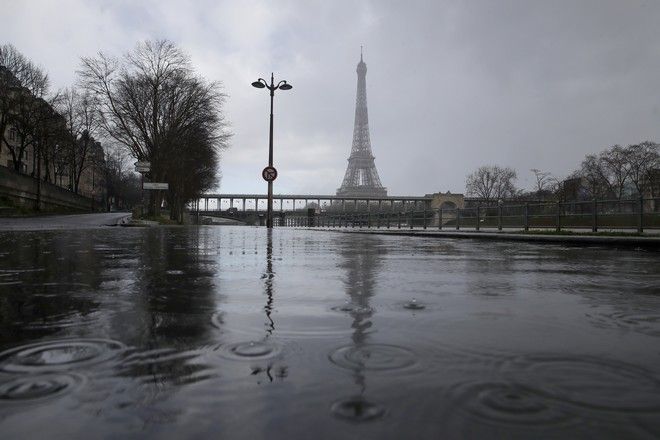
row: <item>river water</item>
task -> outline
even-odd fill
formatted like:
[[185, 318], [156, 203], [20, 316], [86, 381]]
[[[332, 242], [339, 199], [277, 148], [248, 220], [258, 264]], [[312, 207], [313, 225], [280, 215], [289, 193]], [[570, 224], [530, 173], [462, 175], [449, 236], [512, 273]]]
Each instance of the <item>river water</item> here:
[[660, 438], [660, 254], [639, 250], [466, 240], [399, 237], [299, 230], [240, 227], [166, 227], [0, 233], [0, 430], [3, 438], [242, 438], [246, 439], [431, 438]]

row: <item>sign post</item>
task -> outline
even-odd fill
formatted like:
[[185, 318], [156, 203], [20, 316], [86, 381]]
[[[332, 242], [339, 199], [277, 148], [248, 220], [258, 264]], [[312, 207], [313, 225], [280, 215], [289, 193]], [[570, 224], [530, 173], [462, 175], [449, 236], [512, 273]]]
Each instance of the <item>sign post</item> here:
[[141, 215], [143, 216], [145, 211], [144, 207], [145, 203], [144, 196], [144, 175], [150, 171], [151, 167], [151, 163], [147, 161], [137, 161], [134, 163], [135, 167], [135, 171], [141, 174]]
[[[262, 178], [268, 182], [268, 190], [267, 211], [266, 224], [267, 228], [273, 228], [273, 214], [272, 210], [273, 200], [273, 182], [277, 177], [277, 171], [272, 165], [272, 155], [269, 162], [269, 165], [262, 170]], [[272, 154], [272, 114], [271, 116], [271, 156]]]

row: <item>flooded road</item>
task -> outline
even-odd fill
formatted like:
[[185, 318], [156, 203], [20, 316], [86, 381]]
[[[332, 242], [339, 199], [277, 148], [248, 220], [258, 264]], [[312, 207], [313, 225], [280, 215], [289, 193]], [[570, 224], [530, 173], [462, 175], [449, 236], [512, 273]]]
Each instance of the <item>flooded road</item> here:
[[412, 238], [295, 230], [224, 227], [114, 228], [71, 231], [0, 232], [0, 430], [3, 438], [94, 438], [374, 438], [613, 438], [657, 438], [660, 434], [660, 254], [638, 250], [465, 240]]

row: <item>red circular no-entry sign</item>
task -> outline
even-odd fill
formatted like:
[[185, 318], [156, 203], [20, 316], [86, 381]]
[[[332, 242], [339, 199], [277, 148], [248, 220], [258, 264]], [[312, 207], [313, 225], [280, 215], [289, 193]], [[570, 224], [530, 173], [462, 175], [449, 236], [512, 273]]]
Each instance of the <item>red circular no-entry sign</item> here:
[[276, 169], [272, 166], [268, 166], [263, 169], [262, 174], [263, 179], [267, 181], [267, 182], [271, 182], [275, 180], [276, 179], [278, 174]]

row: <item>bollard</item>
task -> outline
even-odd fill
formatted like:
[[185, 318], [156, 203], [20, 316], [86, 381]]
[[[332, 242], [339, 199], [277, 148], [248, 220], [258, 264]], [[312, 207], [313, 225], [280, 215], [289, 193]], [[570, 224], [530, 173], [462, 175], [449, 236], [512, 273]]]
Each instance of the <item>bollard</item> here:
[[502, 210], [503, 212], [502, 204], [499, 204], [498, 207], [498, 231], [502, 231]]
[[525, 231], [529, 231], [529, 205], [527, 202], [524, 206], [524, 220], [523, 218], [524, 225], [524, 229]]
[[426, 220], [427, 216], [427, 213], [426, 206], [423, 212], [423, 229], [427, 229], [427, 224]]
[[397, 214], [398, 224], [398, 229], [401, 229], [401, 214], [400, 210]]
[[456, 230], [459, 230], [460, 228], [460, 212], [459, 208], [456, 208], [456, 226]]

